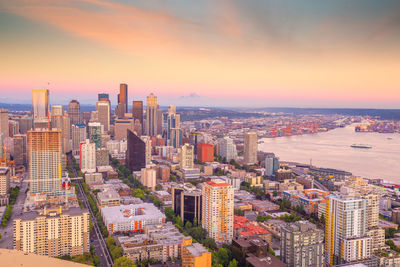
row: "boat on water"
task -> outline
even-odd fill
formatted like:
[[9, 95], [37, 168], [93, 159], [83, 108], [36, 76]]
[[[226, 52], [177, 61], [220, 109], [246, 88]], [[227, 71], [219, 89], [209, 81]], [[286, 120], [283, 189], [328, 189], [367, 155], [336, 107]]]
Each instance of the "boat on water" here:
[[372, 146], [364, 144], [352, 144], [351, 146], [352, 148], [356, 148], [371, 149], [372, 147]]

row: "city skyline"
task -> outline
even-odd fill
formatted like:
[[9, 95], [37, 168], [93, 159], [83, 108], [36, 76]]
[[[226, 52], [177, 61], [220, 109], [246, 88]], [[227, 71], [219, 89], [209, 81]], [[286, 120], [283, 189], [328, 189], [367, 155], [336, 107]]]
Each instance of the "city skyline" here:
[[98, 92], [109, 93], [111, 102], [115, 104], [119, 83], [125, 83], [130, 86], [128, 104], [133, 100], [143, 100], [152, 92], [160, 98], [160, 105], [227, 106], [260, 106], [391, 108], [400, 108], [399, 79], [399, 5], [394, 1], [338, 1], [322, 4], [317, 1], [297, 3], [265, 1], [261, 3], [232, 1], [179, 3], [175, 1], [161, 2], [83, 0], [79, 1], [8, 1], [1, 0], [0, 32], [4, 38], [0, 51], [4, 64], [0, 68], [5, 78], [0, 81], [0, 92], [7, 92], [7, 96], [0, 97], [0, 102], [30, 103], [30, 90], [37, 88], [45, 88], [52, 91], [52, 104], [69, 103], [64, 98], [74, 92], [81, 104], [95, 103]]

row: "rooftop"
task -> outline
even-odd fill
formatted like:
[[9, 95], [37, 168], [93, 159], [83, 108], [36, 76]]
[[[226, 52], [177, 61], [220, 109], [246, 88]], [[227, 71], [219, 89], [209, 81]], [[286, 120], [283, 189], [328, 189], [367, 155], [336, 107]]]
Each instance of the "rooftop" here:
[[204, 253], [211, 253], [199, 243], [194, 243], [185, 247], [194, 257], [198, 257], [202, 255]]
[[104, 217], [113, 221], [124, 222], [129, 222], [136, 219], [144, 220], [161, 218], [165, 218], [165, 214], [164, 214], [157, 208], [153, 204], [149, 203], [143, 203], [141, 204], [136, 204], [124, 205], [109, 207], [102, 207], [101, 212]]

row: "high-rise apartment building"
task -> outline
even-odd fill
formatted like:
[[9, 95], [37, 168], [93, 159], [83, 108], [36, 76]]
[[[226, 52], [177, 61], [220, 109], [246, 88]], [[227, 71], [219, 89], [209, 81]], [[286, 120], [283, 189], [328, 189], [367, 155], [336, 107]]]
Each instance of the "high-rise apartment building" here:
[[87, 134], [86, 125], [82, 124], [76, 124], [72, 125], [72, 151], [74, 155], [78, 155], [80, 152], [80, 143], [86, 140], [87, 138]]
[[0, 109], [0, 133], [2, 133], [4, 138], [5, 138], [9, 136], [9, 127], [8, 114], [8, 110], [6, 109]]
[[145, 144], [145, 158], [146, 166], [150, 164], [151, 164], [152, 160], [151, 155], [152, 157], [152, 141], [150, 137], [146, 136], [142, 136], [141, 138]]
[[174, 147], [174, 148], [178, 148], [182, 146], [183, 142], [183, 133], [181, 128], [172, 128], [170, 131], [170, 145]]
[[61, 192], [62, 162], [61, 132], [60, 130], [33, 130], [28, 132], [28, 152], [30, 183], [30, 193], [45, 193], [51, 196], [58, 196]]
[[234, 144], [232, 139], [228, 137], [223, 137], [218, 140], [218, 154], [222, 159], [226, 159], [227, 163], [228, 162], [233, 159], [236, 160], [237, 156], [237, 154], [236, 145]]
[[367, 236], [367, 200], [360, 198], [340, 195], [338, 196], [330, 196], [327, 201], [326, 208], [326, 214], [325, 243], [326, 263], [332, 265], [368, 259], [371, 257], [371, 237]]
[[214, 239], [218, 243], [231, 243], [233, 236], [234, 199], [234, 190], [231, 185], [220, 179], [216, 179], [204, 183], [202, 189], [202, 227], [207, 230], [208, 236]]
[[43, 213], [39, 214], [35, 211], [26, 212], [16, 219], [14, 221], [13, 235], [14, 239], [14, 249], [28, 253], [32, 253], [54, 257], [69, 255], [73, 256], [88, 253], [90, 248], [89, 225], [89, 220], [90, 216], [87, 210], [82, 210], [79, 208], [72, 208], [62, 212], [61, 207], [57, 209], [49, 210], [45, 209]]
[[[132, 116], [136, 122], [136, 120], [139, 120], [140, 124], [143, 130], [144, 127], [143, 122], [143, 101], [133, 101], [132, 106], [132, 111], [131, 109]], [[141, 132], [140, 134], [142, 134]]]
[[214, 145], [210, 144], [198, 144], [197, 147], [197, 160], [201, 162], [201, 163], [212, 162], [214, 161]]
[[62, 134], [62, 149], [63, 153], [68, 153], [71, 149], [71, 139], [70, 134], [71, 136], [71, 130], [70, 117], [66, 115], [64, 111], [64, 107], [61, 105], [52, 105], [51, 108], [51, 128], [60, 130]]
[[182, 146], [181, 151], [181, 162], [180, 167], [183, 169], [193, 169], [194, 167], [194, 150], [193, 146], [189, 144], [186, 144]]
[[96, 148], [98, 148], [102, 147], [102, 139], [103, 129], [103, 125], [98, 122], [90, 122], [88, 125], [88, 135], [90, 141], [96, 144]]
[[9, 204], [9, 197], [10, 179], [10, 172], [8, 167], [0, 167], [0, 206]]
[[258, 163], [257, 162], [257, 154], [258, 146], [257, 133], [255, 132], [246, 132], [244, 138], [244, 160], [246, 165], [250, 165]]
[[23, 134], [17, 134], [19, 135], [14, 135], [13, 139], [14, 147], [13, 155], [14, 161], [17, 166], [19, 166], [27, 164], [27, 135]]
[[78, 124], [82, 123], [82, 117], [80, 103], [76, 100], [71, 100], [68, 105], [68, 116], [70, 117], [70, 121], [71, 125]]
[[280, 249], [281, 253], [280, 256], [282, 261], [287, 264], [288, 267], [295, 267], [299, 266], [308, 267], [324, 267], [324, 232], [313, 224], [307, 221], [299, 221], [287, 225], [281, 228], [281, 245]]
[[151, 168], [142, 168], [141, 171], [141, 182], [145, 187], [149, 188], [154, 191], [156, 184], [156, 170]]
[[106, 101], [97, 101], [96, 104], [96, 109], [98, 113], [98, 120], [103, 126], [103, 131], [106, 133], [108, 133], [110, 129], [110, 103]]
[[157, 97], [152, 93], [147, 97], [146, 110], [146, 134], [149, 136], [155, 136], [159, 133], [157, 131], [158, 119], [158, 114], [157, 109], [158, 111]]
[[146, 167], [146, 145], [144, 141], [139, 137], [129, 130], [127, 130], [127, 143], [126, 160], [126, 164], [128, 168], [132, 171], [140, 171], [141, 169]]
[[91, 173], [96, 172], [96, 147], [95, 143], [90, 142], [90, 140], [86, 138], [85, 142], [81, 142], [80, 147], [80, 167], [82, 172], [84, 173], [88, 172]]

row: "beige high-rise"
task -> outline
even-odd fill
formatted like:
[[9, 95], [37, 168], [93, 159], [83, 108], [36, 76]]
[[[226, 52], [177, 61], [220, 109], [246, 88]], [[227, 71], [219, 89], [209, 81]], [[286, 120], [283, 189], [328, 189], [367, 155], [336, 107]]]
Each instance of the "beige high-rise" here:
[[258, 163], [257, 162], [257, 152], [258, 148], [257, 139], [257, 133], [255, 132], [246, 132], [244, 138], [244, 160], [246, 165], [250, 165]]
[[9, 129], [8, 114], [8, 110], [6, 109], [0, 109], [0, 133], [3, 133], [3, 138], [5, 138], [9, 136]]
[[103, 130], [106, 134], [110, 129], [110, 103], [107, 101], [98, 101], [96, 104], [96, 109], [98, 113], [98, 120], [103, 126]]
[[233, 236], [234, 199], [234, 190], [231, 185], [220, 179], [216, 179], [204, 183], [202, 189], [202, 227], [207, 230], [208, 236], [214, 239], [218, 243], [231, 243]]
[[194, 148], [193, 146], [189, 144], [185, 144], [181, 149], [181, 168], [184, 169], [193, 169], [194, 167]]
[[24, 213], [18, 218], [14, 220], [13, 236], [14, 238], [14, 249], [36, 254], [54, 257], [66, 255], [80, 255], [89, 252], [90, 241], [89, 236], [89, 213], [85, 210], [78, 208], [72, 208], [66, 211], [62, 211], [61, 207], [56, 209], [46, 210], [40, 214], [34, 211]]
[[152, 93], [147, 97], [146, 110], [146, 134], [149, 136], [155, 136], [157, 135], [158, 115], [157, 109], [158, 111], [157, 97]]

